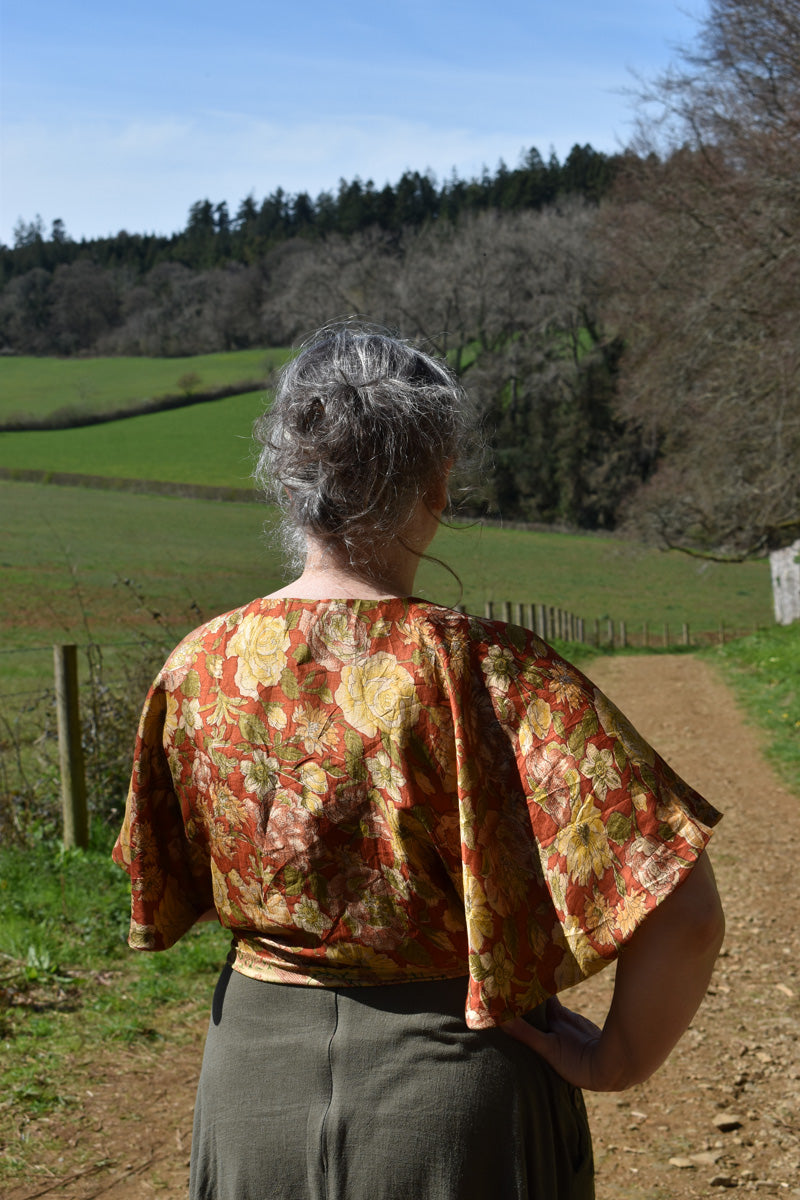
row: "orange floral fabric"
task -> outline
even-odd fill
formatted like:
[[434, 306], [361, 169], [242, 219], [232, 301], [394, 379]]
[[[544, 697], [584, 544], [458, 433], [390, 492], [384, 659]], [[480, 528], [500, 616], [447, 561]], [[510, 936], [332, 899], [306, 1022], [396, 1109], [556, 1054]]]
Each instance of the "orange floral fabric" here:
[[703, 849], [719, 814], [669, 768], [592, 683], [529, 631], [411, 599], [317, 601], [261, 599], [201, 626], [176, 647], [151, 689], [141, 718], [126, 817], [113, 855], [132, 880], [131, 947], [156, 951], [173, 945], [212, 904], [233, 935], [232, 967], [250, 977], [304, 985], [352, 986], [469, 976], [466, 1019], [474, 1029], [502, 1023], [599, 969], [614, 956], [644, 918], [685, 876]]

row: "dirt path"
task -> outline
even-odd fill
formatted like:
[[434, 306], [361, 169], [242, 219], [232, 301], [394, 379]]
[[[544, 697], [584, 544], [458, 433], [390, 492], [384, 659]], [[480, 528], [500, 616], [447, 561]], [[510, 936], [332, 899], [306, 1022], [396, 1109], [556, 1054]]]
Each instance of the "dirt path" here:
[[[747, 729], [729, 693], [706, 663], [689, 656], [612, 658], [595, 663], [591, 674], [680, 773], [727, 814], [713, 840], [712, 855], [727, 916], [727, 940], [704, 1005], [677, 1051], [653, 1080], [622, 1095], [587, 1095], [595, 1142], [598, 1200], [676, 1200], [712, 1196], [732, 1187], [765, 1195], [800, 1197], [800, 938], [797, 918], [800, 911], [800, 800], [779, 786], [760, 758], [757, 736]], [[8, 1200], [55, 1196], [68, 1200], [142, 1200], [153, 1195], [172, 1200], [185, 1197], [193, 1101], [205, 1021], [188, 1028], [189, 1040], [152, 1053], [132, 1052], [111, 1067], [87, 1058], [85, 1064], [85, 1102], [79, 1115], [30, 1123], [24, 1136], [41, 1141], [42, 1151], [36, 1178], [5, 1193]], [[589, 1015], [601, 1020], [614, 978], [609, 970], [571, 995]]]

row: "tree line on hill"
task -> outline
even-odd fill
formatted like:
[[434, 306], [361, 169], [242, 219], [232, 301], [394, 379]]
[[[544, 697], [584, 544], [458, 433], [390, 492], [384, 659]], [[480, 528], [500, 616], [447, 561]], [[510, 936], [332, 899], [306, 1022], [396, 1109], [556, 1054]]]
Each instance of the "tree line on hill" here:
[[0, 246], [0, 287], [36, 268], [51, 272], [82, 260], [110, 269], [124, 269], [140, 277], [163, 262], [176, 263], [196, 272], [231, 263], [253, 264], [277, 245], [296, 237], [322, 238], [334, 234], [347, 236], [372, 228], [395, 234], [436, 221], [457, 221], [462, 215], [490, 210], [540, 209], [567, 195], [578, 195], [597, 203], [611, 186], [623, 156], [600, 153], [588, 145], [575, 145], [562, 164], [553, 152], [546, 162], [535, 147], [526, 152], [514, 170], [501, 161], [494, 174], [485, 169], [479, 178], [461, 179], [455, 172], [439, 186], [432, 172], [406, 171], [397, 182], [377, 189], [372, 180], [340, 180], [337, 192], [321, 192], [314, 200], [306, 191], [291, 195], [279, 187], [258, 205], [252, 193], [243, 199], [233, 215], [225, 202], [198, 201], [190, 207], [186, 227], [172, 236], [133, 235], [123, 230], [113, 237], [76, 241], [70, 237], [62, 220], [54, 219], [48, 236], [40, 216], [28, 222], [20, 218], [14, 230], [14, 247]]
[[508, 518], [608, 529], [630, 522], [668, 544], [708, 555], [738, 557], [790, 543], [800, 535], [800, 40], [800, 0], [711, 0], [694, 45], [641, 95], [642, 128], [628, 152], [610, 157], [577, 146], [562, 166], [531, 151], [517, 169], [437, 186], [430, 176], [408, 173], [393, 189], [343, 182], [336, 196], [247, 198], [231, 220], [224, 206], [193, 205], [186, 229], [171, 239], [118, 238], [76, 245], [61, 231], [21, 227], [18, 246], [1, 254], [5, 285], [0, 296], [0, 339], [13, 351], [174, 355], [291, 342], [330, 319], [361, 312], [447, 354], [475, 398], [491, 445], [494, 467], [480, 502]]

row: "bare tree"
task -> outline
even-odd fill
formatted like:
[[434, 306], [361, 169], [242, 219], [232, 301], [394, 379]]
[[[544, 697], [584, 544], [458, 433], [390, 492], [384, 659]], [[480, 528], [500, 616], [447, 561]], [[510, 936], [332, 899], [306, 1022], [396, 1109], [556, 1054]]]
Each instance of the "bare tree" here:
[[646, 90], [639, 138], [617, 203], [606, 210], [613, 316], [627, 341], [621, 398], [623, 415], [637, 426], [661, 465], [629, 510], [637, 524], [655, 530], [666, 544], [721, 557], [741, 557], [790, 543], [800, 534], [800, 355], [797, 331], [800, 320], [800, 0], [712, 0], [695, 49], [684, 53], [681, 64]]

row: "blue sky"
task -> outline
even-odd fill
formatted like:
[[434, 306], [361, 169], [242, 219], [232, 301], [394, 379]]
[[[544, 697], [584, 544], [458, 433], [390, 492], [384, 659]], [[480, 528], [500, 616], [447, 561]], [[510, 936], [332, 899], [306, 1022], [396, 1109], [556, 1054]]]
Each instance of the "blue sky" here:
[[213, 0], [75, 0], [1, 0], [2, 176], [0, 183], [0, 240], [10, 245], [16, 220], [62, 218], [73, 238], [101, 236], [119, 231], [169, 233], [184, 226], [189, 205], [197, 199], [226, 200], [232, 211], [250, 191], [259, 200], [280, 185], [288, 192], [334, 190], [341, 177], [393, 183], [406, 168], [472, 175], [502, 159], [512, 166], [531, 145], [562, 158], [576, 142], [613, 152], [631, 137], [631, 102], [622, 92], [633, 85], [632, 71], [648, 79], [668, 65], [678, 44], [692, 42], [706, 0], [484, 0], [354, 0], [336, 5], [322, 0]]

